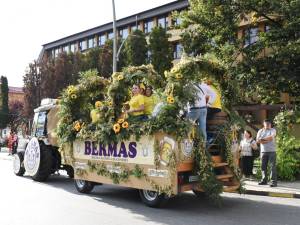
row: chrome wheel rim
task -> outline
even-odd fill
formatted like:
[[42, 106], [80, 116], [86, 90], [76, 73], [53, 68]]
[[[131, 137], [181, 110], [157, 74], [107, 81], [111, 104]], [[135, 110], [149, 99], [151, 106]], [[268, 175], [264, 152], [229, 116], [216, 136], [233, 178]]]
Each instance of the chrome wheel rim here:
[[157, 198], [158, 194], [158, 193], [154, 191], [144, 190], [143, 189], [143, 194], [145, 198], [149, 201], [153, 201]]
[[13, 167], [14, 173], [18, 173], [20, 171], [21, 163], [20, 159], [17, 153], [16, 155], [15, 153], [13, 163]]
[[75, 181], [77, 186], [81, 189], [83, 189], [86, 184], [86, 181], [84, 180], [76, 179]]

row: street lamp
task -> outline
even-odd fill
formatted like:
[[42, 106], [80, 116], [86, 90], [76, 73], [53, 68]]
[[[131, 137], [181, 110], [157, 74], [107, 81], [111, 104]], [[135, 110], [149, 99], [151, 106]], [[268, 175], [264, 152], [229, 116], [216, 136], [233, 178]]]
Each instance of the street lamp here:
[[113, 72], [114, 74], [117, 70], [117, 59], [116, 61], [117, 57], [117, 36], [116, 21], [115, 4], [114, 0], [112, 0], [113, 16], [113, 32], [114, 36], [113, 45]]

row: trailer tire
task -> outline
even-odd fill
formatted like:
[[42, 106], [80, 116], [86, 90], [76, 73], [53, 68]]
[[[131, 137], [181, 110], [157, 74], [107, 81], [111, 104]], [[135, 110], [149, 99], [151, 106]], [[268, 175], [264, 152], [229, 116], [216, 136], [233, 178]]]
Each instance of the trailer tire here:
[[70, 177], [68, 178], [74, 178], [74, 170], [72, 166], [67, 165], [65, 168], [66, 171], [68, 176]]
[[52, 171], [53, 160], [52, 151], [51, 147], [46, 145], [43, 143], [38, 141], [37, 138], [32, 138], [29, 143], [25, 151], [24, 164], [26, 172], [31, 176], [33, 180], [40, 182], [46, 181]]
[[146, 190], [139, 190], [139, 194], [141, 199], [143, 203], [150, 207], [154, 208], [158, 208], [164, 206], [167, 202], [169, 198], [166, 194], [159, 194], [158, 192]]
[[92, 182], [84, 180], [76, 179], [75, 178], [74, 183], [76, 188], [78, 192], [83, 193], [90, 193], [93, 189], [95, 184]]
[[15, 154], [14, 153], [13, 166], [13, 170], [15, 175], [19, 176], [23, 176], [25, 172], [25, 169], [23, 163], [24, 157], [23, 153], [19, 152]]

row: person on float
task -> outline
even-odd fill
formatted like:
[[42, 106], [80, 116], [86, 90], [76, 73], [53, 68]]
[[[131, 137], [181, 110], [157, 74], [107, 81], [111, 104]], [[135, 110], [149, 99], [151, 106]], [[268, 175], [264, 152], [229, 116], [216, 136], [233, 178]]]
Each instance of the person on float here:
[[206, 84], [204, 82], [200, 83], [195, 83], [194, 85], [194, 89], [196, 97], [196, 98], [193, 104], [188, 103], [188, 113], [187, 115], [188, 119], [189, 119], [195, 123], [198, 122], [198, 128], [201, 133], [203, 136], [205, 143], [207, 140], [206, 124], [207, 116], [207, 105], [213, 104], [211, 103], [215, 101], [215, 94], [211, 88]]
[[153, 94], [153, 90], [152, 86], [147, 86], [145, 90], [144, 100], [145, 104], [145, 109], [144, 111], [147, 116], [151, 116], [154, 108], [157, 102], [156, 96]]
[[205, 82], [210, 88], [213, 92], [213, 101], [211, 101], [211, 104], [208, 104], [207, 115], [207, 120], [209, 120], [213, 118], [215, 116], [213, 115], [222, 111], [221, 99], [221, 95], [220, 91], [216, 88], [212, 81], [213, 80], [207, 79], [206, 78]]
[[141, 89], [139, 85], [135, 84], [132, 87], [132, 96], [129, 102], [128, 101], [129, 109], [125, 111], [128, 115], [136, 120], [145, 120], [148, 118], [145, 114], [144, 112], [145, 108], [145, 101], [144, 97], [141, 93]]

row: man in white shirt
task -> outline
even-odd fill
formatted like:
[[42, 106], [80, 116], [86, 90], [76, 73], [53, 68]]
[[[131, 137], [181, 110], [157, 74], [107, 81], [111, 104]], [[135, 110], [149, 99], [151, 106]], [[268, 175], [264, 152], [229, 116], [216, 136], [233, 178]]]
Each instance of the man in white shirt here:
[[203, 136], [205, 143], [207, 139], [206, 127], [207, 107], [207, 105], [212, 104], [212, 102], [214, 102], [216, 97], [215, 93], [207, 84], [203, 83], [197, 83], [199, 84], [194, 84], [194, 86], [196, 93], [196, 97], [195, 101], [192, 105], [188, 104], [188, 118], [194, 122], [198, 122], [199, 130]]
[[262, 175], [262, 179], [259, 183], [259, 185], [263, 185], [267, 184], [267, 171], [268, 163], [270, 163], [271, 169], [271, 182], [270, 186], [272, 187], [276, 187], [277, 185], [277, 181], [276, 160], [276, 142], [275, 144], [276, 131], [275, 129], [271, 127], [271, 123], [269, 120], [265, 120], [263, 124], [265, 126], [257, 132], [257, 141], [260, 145], [261, 153], [261, 163]]

